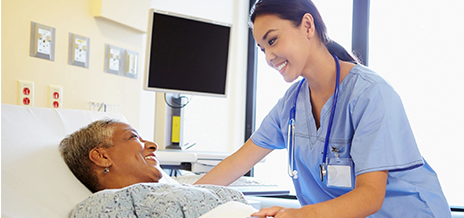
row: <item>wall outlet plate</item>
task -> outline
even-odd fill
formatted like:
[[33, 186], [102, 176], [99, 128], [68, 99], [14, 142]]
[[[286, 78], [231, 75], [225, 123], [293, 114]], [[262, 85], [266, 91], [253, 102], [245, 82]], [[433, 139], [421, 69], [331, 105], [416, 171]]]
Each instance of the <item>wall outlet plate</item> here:
[[48, 88], [48, 107], [53, 108], [63, 108], [62, 104], [63, 94], [63, 87], [61, 86], [53, 85], [49, 85]]
[[33, 22], [31, 22], [31, 31], [30, 52], [30, 56], [35, 57], [41, 58], [49, 60], [54, 61], [55, 51], [55, 28], [54, 28]]
[[124, 50], [118, 47], [107, 44], [104, 45], [106, 46], [105, 53], [105, 72], [114, 74], [119, 75], [123, 75], [123, 64], [124, 66], [123, 59], [123, 54]]
[[17, 83], [17, 89], [18, 87], [17, 94], [18, 98], [17, 100], [17, 104], [20, 105], [29, 107], [33, 107], [34, 105], [34, 82], [30, 81], [18, 80]]
[[69, 33], [69, 47], [68, 64], [88, 68], [89, 66], [89, 59], [90, 43], [90, 39], [86, 37], [78, 35], [71, 33]]
[[138, 60], [138, 53], [132, 51], [126, 50], [125, 51], [125, 65], [124, 70], [125, 68], [124, 76], [136, 79], [137, 78]]

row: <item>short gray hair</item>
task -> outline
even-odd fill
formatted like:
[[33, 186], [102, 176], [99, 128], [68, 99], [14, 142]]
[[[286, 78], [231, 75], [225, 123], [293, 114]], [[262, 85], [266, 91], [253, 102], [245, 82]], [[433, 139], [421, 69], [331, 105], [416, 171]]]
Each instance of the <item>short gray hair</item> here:
[[114, 132], [114, 128], [113, 124], [122, 123], [113, 119], [105, 119], [96, 121], [81, 129], [65, 137], [61, 142], [59, 146], [60, 153], [68, 167], [79, 181], [85, 185], [88, 189], [94, 193], [102, 189], [101, 188], [97, 176], [92, 167], [93, 163], [90, 159], [89, 156], [90, 151], [95, 148], [100, 147], [108, 148], [114, 145], [111, 139]]

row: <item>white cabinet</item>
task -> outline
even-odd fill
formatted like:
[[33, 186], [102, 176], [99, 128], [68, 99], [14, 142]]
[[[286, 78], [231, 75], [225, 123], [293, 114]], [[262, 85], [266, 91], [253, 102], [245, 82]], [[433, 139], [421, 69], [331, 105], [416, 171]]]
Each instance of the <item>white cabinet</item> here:
[[145, 33], [147, 29], [148, 14], [151, 6], [151, 0], [133, 0], [129, 1], [125, 0], [91, 0], [91, 12], [94, 17], [98, 17], [108, 19], [139, 31]]

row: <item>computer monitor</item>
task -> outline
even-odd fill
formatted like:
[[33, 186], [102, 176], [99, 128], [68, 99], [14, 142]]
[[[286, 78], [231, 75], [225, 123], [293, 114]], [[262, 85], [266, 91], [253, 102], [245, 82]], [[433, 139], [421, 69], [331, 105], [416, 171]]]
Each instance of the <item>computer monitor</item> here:
[[197, 18], [159, 10], [152, 9], [150, 10], [147, 35], [147, 56], [145, 78], [145, 90], [148, 90], [161, 92], [225, 97], [227, 90], [227, 74], [230, 40], [231, 25], [214, 21]]
[[171, 144], [165, 147], [169, 149], [183, 149], [183, 110], [184, 104], [182, 95], [200, 95], [226, 97], [227, 91], [228, 65], [231, 25], [214, 21], [197, 18], [159, 10], [151, 9], [149, 13], [149, 18], [147, 34], [147, 48], [145, 72], [145, 90], [176, 94], [167, 100], [170, 107], [171, 122], [165, 127], [171, 129]]

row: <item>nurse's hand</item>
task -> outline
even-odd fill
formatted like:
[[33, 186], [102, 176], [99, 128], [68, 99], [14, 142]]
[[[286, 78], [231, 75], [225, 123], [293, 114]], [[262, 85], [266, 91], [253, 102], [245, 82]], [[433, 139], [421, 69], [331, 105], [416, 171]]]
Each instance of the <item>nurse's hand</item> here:
[[282, 218], [295, 218], [304, 217], [304, 213], [301, 209], [287, 208], [275, 206], [274, 207], [266, 208], [262, 209], [251, 216], [267, 217]]

